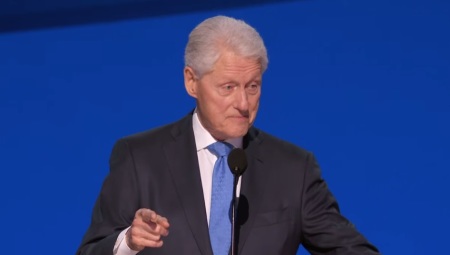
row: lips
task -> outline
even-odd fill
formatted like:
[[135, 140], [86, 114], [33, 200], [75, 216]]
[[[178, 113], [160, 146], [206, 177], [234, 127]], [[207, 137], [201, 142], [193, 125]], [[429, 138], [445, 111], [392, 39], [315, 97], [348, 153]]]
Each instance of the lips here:
[[244, 120], [248, 120], [249, 118], [249, 116], [232, 116], [229, 118]]

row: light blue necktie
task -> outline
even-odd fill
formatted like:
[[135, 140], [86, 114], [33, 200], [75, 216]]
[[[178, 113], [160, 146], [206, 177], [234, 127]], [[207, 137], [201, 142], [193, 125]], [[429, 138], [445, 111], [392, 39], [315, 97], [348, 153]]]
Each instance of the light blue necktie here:
[[216, 143], [209, 145], [208, 148], [211, 152], [217, 156], [217, 160], [214, 166], [212, 182], [211, 205], [210, 212], [209, 231], [211, 243], [214, 255], [228, 255], [231, 243], [231, 226], [230, 211], [233, 189], [233, 176], [227, 164], [227, 157], [233, 147], [229, 143], [217, 142]]

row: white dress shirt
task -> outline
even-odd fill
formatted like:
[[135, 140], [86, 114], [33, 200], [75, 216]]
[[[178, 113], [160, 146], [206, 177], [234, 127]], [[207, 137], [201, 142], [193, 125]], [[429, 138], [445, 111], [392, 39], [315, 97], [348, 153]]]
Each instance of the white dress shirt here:
[[[217, 157], [206, 148], [217, 141], [203, 126], [200, 121], [196, 110], [193, 115], [192, 122], [199, 164], [200, 173], [203, 191], [207, 221], [209, 223], [211, 200], [212, 180], [213, 170]], [[115, 244], [113, 252], [114, 255], [136, 255], [138, 251], [131, 250], [128, 246], [125, 240], [125, 235], [129, 227], [120, 233]], [[242, 137], [239, 138], [225, 140], [236, 148], [242, 148]], [[239, 178], [236, 191], [238, 197], [239, 196], [241, 183], [241, 178]]]

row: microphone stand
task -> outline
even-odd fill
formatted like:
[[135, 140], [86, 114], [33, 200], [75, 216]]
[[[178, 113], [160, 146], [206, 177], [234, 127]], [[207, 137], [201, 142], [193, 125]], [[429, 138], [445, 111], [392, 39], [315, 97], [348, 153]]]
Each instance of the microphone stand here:
[[[237, 184], [239, 179], [239, 175], [237, 174], [233, 174], [234, 176], [233, 194], [232, 201], [232, 217], [231, 221], [232, 225], [231, 234], [231, 255], [237, 255], [236, 238], [236, 217], [237, 213], [236, 194]], [[236, 171], [237, 173], [237, 168]]]
[[238, 201], [236, 197], [237, 186], [239, 178], [243, 173], [247, 167], [247, 161], [244, 149], [234, 148], [230, 153], [227, 160], [230, 169], [233, 175], [234, 179], [232, 199], [231, 204], [232, 202], [231, 209], [232, 209], [231, 216], [231, 255], [238, 255], [238, 249], [236, 243], [239, 235], [238, 230], [236, 226], [237, 222], [237, 213]]

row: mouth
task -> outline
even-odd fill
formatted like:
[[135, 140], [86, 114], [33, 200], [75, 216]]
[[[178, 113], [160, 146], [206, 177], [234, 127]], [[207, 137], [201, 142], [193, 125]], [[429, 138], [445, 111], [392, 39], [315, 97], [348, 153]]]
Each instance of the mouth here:
[[247, 121], [249, 120], [249, 116], [232, 116], [229, 118], [242, 121]]

